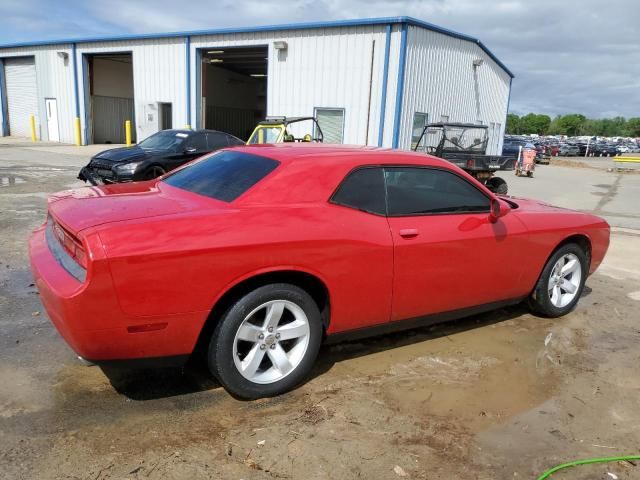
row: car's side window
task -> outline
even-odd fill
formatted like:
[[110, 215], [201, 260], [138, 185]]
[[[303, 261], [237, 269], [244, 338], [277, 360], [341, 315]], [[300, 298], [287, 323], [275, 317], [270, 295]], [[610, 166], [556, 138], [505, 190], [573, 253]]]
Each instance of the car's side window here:
[[337, 204], [375, 214], [382, 215], [386, 215], [386, 206], [383, 168], [379, 167], [365, 167], [353, 171], [347, 175], [331, 198], [331, 202]]
[[215, 150], [227, 147], [228, 143], [227, 136], [221, 133], [207, 133], [207, 141], [209, 150]]
[[386, 167], [384, 171], [387, 192], [388, 216], [401, 216], [474, 212], [488, 212], [490, 207], [490, 199], [478, 189], [467, 181], [451, 172], [432, 168], [408, 167]]
[[203, 133], [198, 132], [193, 134], [187, 139], [186, 146], [187, 149], [195, 149], [196, 152], [204, 152], [208, 151], [206, 139]]

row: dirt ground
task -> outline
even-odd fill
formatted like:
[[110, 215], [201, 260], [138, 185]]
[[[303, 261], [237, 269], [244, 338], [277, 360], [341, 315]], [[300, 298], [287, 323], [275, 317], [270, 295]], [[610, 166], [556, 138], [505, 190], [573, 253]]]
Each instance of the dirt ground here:
[[[0, 479], [352, 479], [532, 479], [551, 466], [573, 459], [639, 453], [640, 447], [640, 232], [618, 225], [605, 266], [588, 280], [583, 298], [574, 313], [555, 321], [534, 317], [523, 307], [510, 308], [438, 326], [368, 340], [324, 347], [311, 380], [293, 392], [273, 399], [245, 402], [233, 399], [201, 369], [146, 371], [108, 371], [81, 365], [51, 325], [33, 287], [26, 254], [26, 237], [44, 219], [46, 194], [77, 184], [74, 178], [87, 155], [49, 148], [33, 149], [27, 144], [0, 141]], [[553, 200], [552, 192], [564, 191], [557, 202], [595, 211], [599, 205], [617, 221], [640, 219], [639, 174], [617, 181], [617, 173], [551, 166], [541, 168], [534, 182], [513, 181], [512, 192], [539, 189], [544, 200]], [[640, 464], [622, 463], [577, 468], [554, 476], [561, 479], [640, 479]], [[593, 206], [567, 193], [565, 176], [570, 174], [577, 194], [588, 195], [595, 187]], [[614, 209], [624, 194], [634, 201], [635, 214]], [[609, 201], [602, 205], [601, 185], [608, 185]]]

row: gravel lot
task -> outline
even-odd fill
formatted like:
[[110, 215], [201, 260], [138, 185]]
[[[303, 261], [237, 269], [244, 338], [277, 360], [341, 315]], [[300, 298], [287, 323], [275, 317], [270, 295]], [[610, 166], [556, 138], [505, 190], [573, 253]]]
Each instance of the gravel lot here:
[[[536, 318], [519, 306], [443, 325], [357, 342], [324, 347], [312, 379], [297, 390], [278, 398], [244, 403], [231, 398], [200, 369], [113, 372], [80, 365], [49, 322], [32, 284], [26, 253], [26, 237], [44, 219], [46, 194], [78, 184], [74, 177], [96, 147], [36, 146], [0, 137], [0, 411], [0, 479], [198, 479], [215, 478], [394, 479], [403, 477], [446, 480], [532, 478], [555, 464], [578, 458], [637, 453], [640, 442], [639, 308], [640, 304], [640, 230], [640, 175], [613, 173], [601, 168], [539, 166], [534, 179], [506, 175], [512, 194], [537, 198], [562, 206], [586, 210], [605, 216], [615, 229], [609, 254], [599, 272], [590, 278], [577, 311], [557, 321]], [[621, 479], [640, 478], [640, 464], [618, 463], [576, 469], [553, 478], [609, 479], [608, 471]]]

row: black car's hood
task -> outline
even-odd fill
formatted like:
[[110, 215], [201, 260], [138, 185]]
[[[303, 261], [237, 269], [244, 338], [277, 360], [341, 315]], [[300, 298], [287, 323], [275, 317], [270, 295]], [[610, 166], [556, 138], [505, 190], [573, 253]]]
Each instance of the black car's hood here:
[[143, 160], [158, 153], [152, 151], [143, 149], [136, 145], [137, 146], [115, 148], [101, 152], [94, 156], [93, 158], [114, 163], [119, 163]]

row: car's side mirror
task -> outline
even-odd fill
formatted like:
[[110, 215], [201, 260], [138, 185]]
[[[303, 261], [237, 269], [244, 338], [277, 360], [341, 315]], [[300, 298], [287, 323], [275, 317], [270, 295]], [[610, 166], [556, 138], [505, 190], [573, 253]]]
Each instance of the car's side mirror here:
[[509, 206], [502, 202], [497, 198], [493, 198], [491, 201], [490, 208], [489, 219], [491, 223], [497, 223], [498, 219], [505, 216], [510, 210]]

